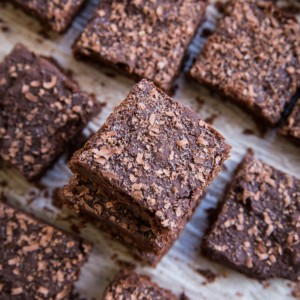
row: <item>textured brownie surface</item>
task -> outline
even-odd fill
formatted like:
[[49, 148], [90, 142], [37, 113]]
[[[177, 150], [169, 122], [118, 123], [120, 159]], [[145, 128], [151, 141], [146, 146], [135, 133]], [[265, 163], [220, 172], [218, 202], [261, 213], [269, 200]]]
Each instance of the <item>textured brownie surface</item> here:
[[169, 291], [160, 287], [155, 283], [152, 282], [148, 277], [143, 275], [139, 275], [132, 271], [121, 271], [114, 280], [109, 286], [106, 290], [102, 300], [111, 300], [115, 299], [130, 300], [136, 299], [151, 300], [177, 300], [176, 296]]
[[300, 98], [296, 103], [290, 115], [287, 120], [286, 124], [282, 127], [281, 132], [282, 135], [286, 136], [292, 140], [294, 142], [299, 145], [300, 145]]
[[78, 279], [80, 268], [85, 262], [90, 251], [90, 246], [86, 244], [81, 240], [68, 235], [21, 212], [0, 201], [0, 300], [10, 300], [53, 299], [67, 299], [72, 290], [73, 283]]
[[186, 1], [170, 0], [172, 1], [161, 0], [157, 1], [139, 0], [134, 1], [124, 0], [102, 0], [94, 17], [80, 36], [74, 46], [74, 52], [77, 57], [83, 56], [88, 57], [95, 61], [108, 64], [121, 69], [135, 78], [147, 78], [166, 91], [170, 91], [179, 72], [184, 55], [193, 36], [204, 15], [206, 5], [206, 1], [202, 0], [198, 1], [192, 0]]
[[70, 25], [73, 19], [79, 11], [85, 0], [12, 0], [12, 2], [16, 4], [32, 15], [38, 18], [45, 25], [54, 31], [60, 33], [65, 31]]
[[261, 279], [266, 279], [274, 277], [280, 277], [292, 280], [300, 279], [300, 245], [299, 241], [300, 233], [300, 180], [284, 173], [254, 158], [253, 153], [249, 152], [241, 163], [225, 197], [223, 206], [215, 223], [209, 231], [204, 240], [203, 249], [207, 256], [229, 266], [254, 278]]
[[159, 227], [171, 229], [177, 228], [190, 212], [193, 206], [201, 197], [208, 185], [219, 172], [224, 161], [228, 158], [230, 148], [221, 135], [199, 118], [197, 114], [188, 108], [183, 106], [169, 97], [158, 89], [150, 82], [143, 80], [134, 86], [126, 99], [115, 110], [96, 134], [87, 142], [85, 146], [74, 155], [69, 164], [72, 171], [80, 176], [92, 180], [99, 188], [110, 192], [112, 198], [118, 198], [132, 208], [137, 207], [135, 213], [142, 211], [148, 216], [149, 220], [154, 220]]
[[66, 145], [83, 127], [98, 107], [95, 101], [86, 94], [81, 92], [77, 84], [65, 76], [57, 66], [49, 60], [35, 55], [19, 43], [0, 65], [0, 157], [18, 169], [27, 179], [33, 179], [39, 177], [63, 151]]
[[277, 9], [273, 1], [233, 0], [226, 5], [224, 18], [219, 21], [215, 33], [209, 38], [207, 43], [191, 70], [190, 75], [202, 84], [217, 90], [266, 122], [273, 125], [279, 121], [286, 105], [291, 99], [300, 85], [300, 26], [294, 18], [286, 15]]

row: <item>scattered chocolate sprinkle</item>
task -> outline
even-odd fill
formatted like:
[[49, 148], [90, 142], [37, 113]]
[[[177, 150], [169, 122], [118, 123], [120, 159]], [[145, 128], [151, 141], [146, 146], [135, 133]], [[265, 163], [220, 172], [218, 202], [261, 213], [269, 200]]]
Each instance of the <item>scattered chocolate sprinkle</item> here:
[[212, 115], [204, 119], [205, 122], [211, 125], [213, 125], [213, 124], [219, 115], [220, 114], [212, 114]]
[[6, 25], [2, 25], [0, 28], [1, 28], [2, 32], [7, 33], [11, 31], [10, 27]]
[[251, 129], [244, 129], [243, 132], [244, 135], [253, 135], [256, 133]]
[[207, 281], [203, 282], [203, 285], [209, 284], [214, 282], [217, 277], [217, 275], [210, 270], [208, 269], [202, 269], [198, 268], [197, 270], [196, 268], [196, 272], [200, 274], [201, 275], [207, 279], [205, 280]]
[[201, 36], [205, 38], [209, 37], [213, 32], [213, 30], [209, 28], [204, 28], [202, 32]]
[[119, 266], [121, 269], [134, 270], [136, 267], [137, 266], [133, 263], [126, 261], [122, 260], [118, 260], [118, 258], [116, 261]]
[[179, 300], [189, 300], [191, 299], [187, 296], [186, 296], [185, 292], [181, 292], [183, 293], [181, 294]]
[[114, 73], [106, 71], [107, 72], [104, 72], [105, 75], [110, 78], [116, 78], [117, 77], [116, 73]]

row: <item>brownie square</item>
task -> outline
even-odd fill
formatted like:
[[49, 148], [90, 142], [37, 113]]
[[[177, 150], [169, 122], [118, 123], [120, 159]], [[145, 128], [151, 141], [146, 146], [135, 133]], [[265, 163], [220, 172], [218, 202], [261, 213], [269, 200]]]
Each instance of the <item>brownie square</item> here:
[[75, 238], [37, 220], [28, 215], [23, 213], [0, 201], [0, 300], [15, 299], [29, 300], [34, 299], [68, 299], [73, 287], [73, 283], [78, 279], [79, 275], [80, 269], [87, 259], [91, 247], [80, 239]]
[[227, 265], [251, 277], [258, 279], [266, 279], [277, 277], [293, 280], [300, 280], [300, 245], [299, 241], [300, 231], [300, 222], [299, 218], [300, 206], [300, 180], [270, 166], [255, 158], [250, 150], [238, 168], [225, 196], [223, 204], [216, 220], [204, 239], [203, 248], [205, 254], [210, 258]]
[[34, 54], [19, 43], [0, 65], [0, 158], [17, 168], [27, 179], [32, 180], [40, 177], [43, 172], [48, 169], [51, 165], [65, 149], [66, 146], [84, 126], [99, 107], [93, 98], [80, 91], [78, 85], [64, 74], [52, 60]]
[[74, 53], [76, 57], [88, 58], [96, 62], [103, 63], [118, 69], [136, 79], [148, 79], [152, 81], [158, 86], [168, 92], [172, 90], [174, 82], [179, 73], [187, 49], [205, 13], [206, 0], [179, 1], [175, 0], [170, 1], [162, 0], [156, 1], [102, 0], [94, 16], [77, 40], [74, 46]]
[[[75, 177], [65, 189], [65, 198], [76, 211], [94, 217], [105, 226], [110, 222], [109, 231], [113, 230], [122, 235], [122, 240], [126, 236], [135, 242], [136, 247], [149, 251], [161, 257], [169, 248], [178, 236], [198, 205], [207, 187], [220, 171], [224, 161], [228, 158], [230, 148], [220, 134], [200, 119], [196, 113], [180, 104], [169, 97], [147, 80], [143, 80], [135, 85], [125, 100], [115, 110], [100, 129], [86, 144], [83, 148], [75, 153], [69, 163], [70, 169], [75, 173]], [[134, 222], [131, 231], [130, 226], [130, 222]], [[114, 230], [114, 226], [122, 229]]]
[[103, 300], [120, 299], [124, 300], [141, 299], [169, 300], [177, 300], [176, 296], [172, 294], [169, 290], [164, 289], [160, 287], [155, 283], [150, 280], [150, 278], [144, 275], [139, 275], [132, 271], [126, 270], [122, 270], [116, 277], [106, 290], [103, 297]]
[[67, 30], [75, 16], [78, 14], [85, 1], [86, 0], [12, 0], [12, 2], [18, 6], [31, 15], [35, 17], [45, 26], [58, 33], [62, 33]]
[[219, 22], [215, 31], [208, 39], [207, 43], [190, 71], [190, 76], [200, 83], [214, 90], [218, 91], [236, 103], [267, 124], [274, 125], [279, 122], [286, 106], [291, 100], [300, 84], [300, 26], [295, 18], [279, 10], [273, 1], [261, 1], [247, 0], [245, 1], [230, 1], [225, 7], [225, 16]]
[[296, 103], [292, 111], [283, 127], [281, 129], [281, 133], [284, 137], [285, 136], [295, 143], [296, 145], [300, 145], [300, 98]]

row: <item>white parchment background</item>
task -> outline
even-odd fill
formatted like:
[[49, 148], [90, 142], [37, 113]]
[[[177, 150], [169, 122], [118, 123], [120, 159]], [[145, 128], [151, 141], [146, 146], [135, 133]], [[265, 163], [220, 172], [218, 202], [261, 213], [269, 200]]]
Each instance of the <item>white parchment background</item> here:
[[[156, 269], [141, 266], [136, 261], [137, 271], [149, 275], [162, 286], [170, 289], [179, 296], [183, 292], [191, 299], [207, 299], [211, 300], [232, 299], [270, 299], [274, 300], [293, 299], [289, 282], [282, 280], [272, 280], [267, 283], [261, 283], [212, 262], [201, 256], [199, 248], [203, 231], [206, 227], [207, 214], [205, 212], [206, 208], [214, 207], [223, 194], [224, 186], [230, 181], [230, 177], [236, 165], [240, 162], [248, 147], [253, 147], [258, 158], [300, 178], [300, 150], [276, 134], [276, 130], [270, 130], [262, 137], [259, 133], [255, 124], [250, 117], [233, 105], [190, 82], [182, 76], [178, 81], [179, 88], [173, 98], [195, 109], [203, 119], [217, 115], [213, 126], [225, 136], [233, 148], [231, 157], [223, 171], [210, 187], [207, 196], [177, 242]], [[87, 127], [95, 132], [112, 111], [126, 96], [134, 82], [115, 73], [115, 79], [107, 75], [111, 70], [74, 61], [71, 51], [71, 46], [75, 38], [91, 16], [97, 0], [91, 0], [67, 33], [61, 36], [51, 35], [46, 37], [41, 33], [39, 24], [18, 10], [13, 9], [10, 5], [0, 6], [0, 60], [9, 52], [17, 42], [22, 42], [35, 52], [55, 57], [62, 66], [73, 71], [74, 78], [78, 81], [83, 89], [96, 95], [98, 100], [107, 104], [102, 113]], [[64, 220], [65, 213], [54, 208], [51, 203], [51, 191], [65, 184], [71, 175], [66, 165], [66, 158], [62, 157], [41, 181], [50, 194], [28, 183], [11, 169], [0, 166], [0, 180], [8, 182], [8, 186], [2, 187], [10, 202], [61, 228], [68, 229], [71, 220]], [[79, 280], [76, 284], [76, 288], [84, 297], [100, 299], [104, 289], [120, 268], [116, 258], [120, 260], [133, 261], [125, 248], [111, 240], [109, 236], [89, 226], [81, 232], [81, 236], [93, 242], [94, 247], [88, 263], [84, 266]], [[209, 269], [217, 275], [216, 281], [205, 285], [206, 279], [196, 269]], [[203, 27], [212, 28], [215, 19], [218, 15], [211, 5], [207, 12], [207, 20]], [[193, 51], [203, 44], [204, 39], [199, 38], [191, 49]], [[205, 101], [202, 106], [196, 100], [197, 96]], [[255, 134], [244, 134], [245, 130], [252, 130]]]

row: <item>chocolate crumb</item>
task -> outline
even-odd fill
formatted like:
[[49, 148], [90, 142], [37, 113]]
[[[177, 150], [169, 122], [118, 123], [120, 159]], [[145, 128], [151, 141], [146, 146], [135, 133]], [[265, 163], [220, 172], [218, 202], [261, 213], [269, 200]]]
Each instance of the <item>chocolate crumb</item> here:
[[10, 27], [6, 25], [2, 25], [1, 28], [2, 32], [7, 33], [11, 31]]
[[105, 74], [105, 75], [110, 78], [115, 78], [118, 76], [114, 73], [110, 72], [107, 71], [103, 73]]
[[180, 296], [179, 300], [190, 300], [190, 298], [184, 293], [186, 292], [182, 292], [182, 294]]
[[198, 268], [197, 270], [196, 268], [196, 272], [200, 274], [207, 279], [205, 280], [207, 281], [203, 282], [203, 285], [205, 285], [209, 283], [213, 283], [217, 277], [217, 275], [210, 270], [208, 269], [202, 269]]
[[204, 28], [201, 35], [202, 37], [206, 38], [212, 34], [213, 32], [213, 30], [209, 28]]
[[294, 298], [299, 299], [300, 299], [300, 282], [296, 283], [291, 285], [293, 286], [291, 286], [292, 288], [291, 294]]
[[133, 263], [126, 261], [122, 260], [118, 260], [118, 258], [116, 261], [119, 266], [121, 269], [134, 270], [136, 267], [137, 266]]
[[215, 121], [219, 115], [220, 114], [212, 114], [212, 115], [208, 117], [205, 119], [204, 120], [205, 122], [211, 125], [213, 125]]
[[253, 135], [256, 133], [251, 129], [244, 129], [243, 132], [244, 135]]

